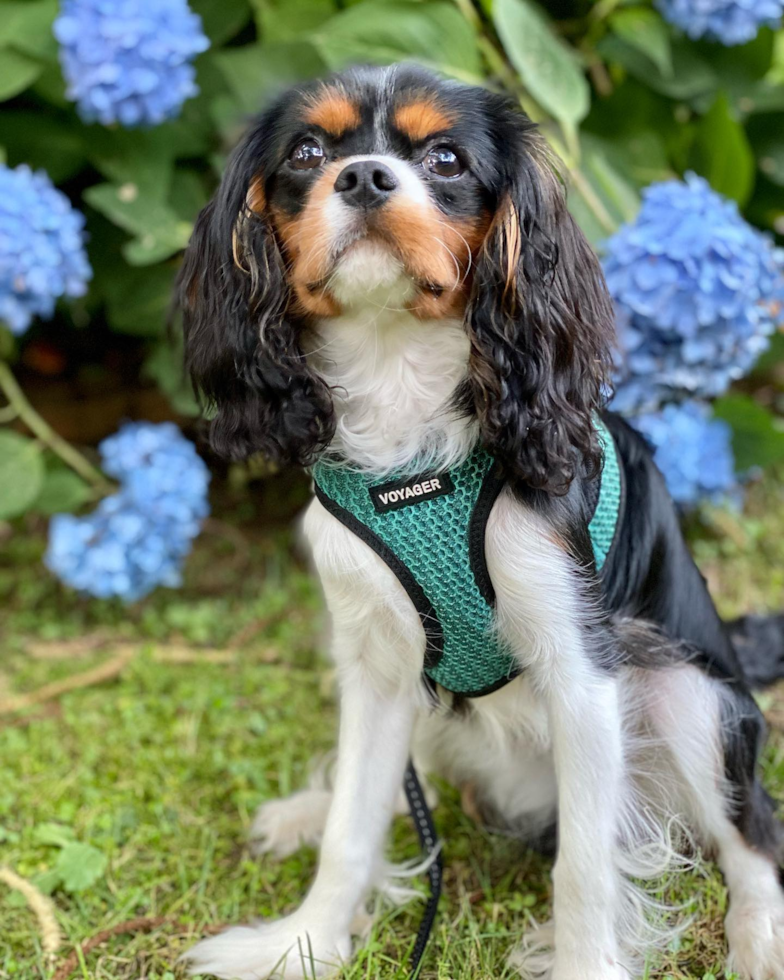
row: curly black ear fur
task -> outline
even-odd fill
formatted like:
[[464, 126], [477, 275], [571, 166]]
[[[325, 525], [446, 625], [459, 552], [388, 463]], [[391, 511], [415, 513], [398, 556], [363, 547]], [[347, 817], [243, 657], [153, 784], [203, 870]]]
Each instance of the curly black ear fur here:
[[290, 297], [283, 258], [266, 211], [264, 177], [265, 162], [271, 158], [275, 117], [273, 109], [234, 151], [217, 194], [199, 215], [178, 279], [178, 301], [183, 313], [186, 368], [198, 393], [214, 413], [210, 427], [211, 444], [218, 454], [240, 459], [258, 451], [274, 462], [308, 463], [320, 448], [330, 441], [334, 426], [331, 396], [325, 384], [309, 369], [300, 345], [299, 326], [288, 314]]
[[601, 449], [592, 419], [603, 404], [614, 336], [614, 314], [598, 259], [566, 208], [564, 188], [547, 154], [544, 142], [524, 115], [507, 109], [494, 129], [503, 163], [496, 213], [476, 266], [473, 291], [467, 312], [467, 324], [472, 344], [469, 380], [484, 442], [505, 464], [510, 475], [532, 487], [558, 495], [566, 493], [575, 476], [597, 474], [601, 463]]

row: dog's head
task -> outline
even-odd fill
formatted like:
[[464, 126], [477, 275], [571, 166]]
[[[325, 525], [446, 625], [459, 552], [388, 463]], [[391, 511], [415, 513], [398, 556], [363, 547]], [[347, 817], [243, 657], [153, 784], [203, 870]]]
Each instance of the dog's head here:
[[419, 68], [401, 66], [389, 69], [358, 69], [294, 89], [277, 100], [250, 130], [234, 152], [216, 196], [200, 215], [180, 274], [179, 295], [184, 317], [187, 364], [196, 385], [213, 407], [212, 440], [217, 451], [236, 457], [259, 451], [278, 461], [308, 463], [332, 438], [334, 423], [331, 393], [306, 360], [301, 342], [309, 326], [390, 289], [420, 319], [463, 318], [472, 344], [462, 406], [478, 417], [484, 444], [504, 461], [511, 476], [554, 493], [566, 491], [579, 465], [594, 469], [601, 456], [591, 416], [601, 405], [613, 332], [612, 310], [596, 258], [566, 209], [563, 187], [540, 135], [527, 117], [504, 98], [483, 89], [446, 81]]

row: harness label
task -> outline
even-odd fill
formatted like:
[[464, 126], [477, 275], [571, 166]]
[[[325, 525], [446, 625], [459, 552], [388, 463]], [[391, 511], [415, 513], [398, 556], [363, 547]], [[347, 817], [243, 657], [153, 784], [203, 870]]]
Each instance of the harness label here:
[[454, 484], [448, 473], [443, 473], [432, 476], [422, 476], [411, 478], [405, 481], [397, 481], [369, 488], [370, 496], [376, 512], [383, 513], [416, 504], [442, 496], [453, 493], [455, 489]]

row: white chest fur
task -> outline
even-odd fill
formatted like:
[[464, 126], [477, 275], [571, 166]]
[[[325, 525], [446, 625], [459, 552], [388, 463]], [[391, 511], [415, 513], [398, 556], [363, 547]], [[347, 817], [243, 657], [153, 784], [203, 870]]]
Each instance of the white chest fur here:
[[309, 359], [332, 388], [338, 427], [331, 447], [359, 468], [382, 474], [406, 466], [416, 459], [423, 469], [450, 467], [468, 455], [475, 439], [475, 425], [455, 412], [452, 403], [455, 390], [465, 377], [470, 344], [460, 320], [421, 321], [394, 304], [387, 295], [378, 306], [366, 301], [360, 308], [324, 322], [318, 330]]

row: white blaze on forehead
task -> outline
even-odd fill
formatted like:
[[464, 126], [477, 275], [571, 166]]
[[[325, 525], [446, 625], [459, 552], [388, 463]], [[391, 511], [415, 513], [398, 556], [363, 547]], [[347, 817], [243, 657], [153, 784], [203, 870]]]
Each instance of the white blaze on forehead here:
[[[378, 241], [365, 241], [357, 237], [365, 229], [362, 214], [342, 200], [339, 192], [333, 192], [324, 203], [325, 224], [329, 231], [333, 252], [339, 252], [348, 245], [352, 245], [338, 261], [331, 282], [331, 291], [340, 304], [351, 305], [356, 301], [370, 299], [382, 306], [402, 304], [413, 295], [414, 285], [405, 273], [403, 264], [390, 248]], [[414, 204], [424, 207], [430, 206], [430, 199], [426, 186], [415, 168], [405, 161], [393, 156], [372, 154], [348, 157], [341, 161], [344, 167], [363, 161], [372, 161], [388, 167], [398, 180], [398, 188], [393, 192]]]

